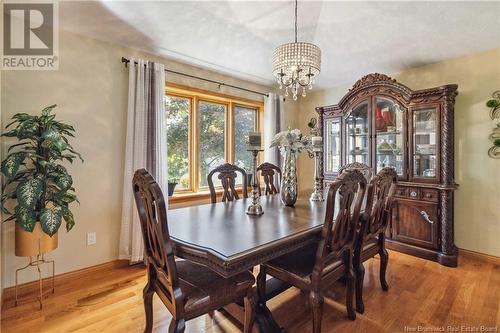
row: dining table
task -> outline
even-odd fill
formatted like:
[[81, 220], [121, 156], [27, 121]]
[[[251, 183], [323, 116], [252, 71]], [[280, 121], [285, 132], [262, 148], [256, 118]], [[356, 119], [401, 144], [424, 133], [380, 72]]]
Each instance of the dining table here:
[[[326, 201], [309, 201], [306, 196], [298, 199], [294, 206], [286, 206], [282, 203], [279, 194], [259, 197], [264, 213], [261, 215], [247, 215], [246, 210], [252, 199], [246, 198], [229, 202], [221, 202], [168, 210], [168, 225], [170, 236], [174, 244], [174, 252], [177, 257], [204, 265], [223, 277], [229, 278], [242, 272], [248, 271], [259, 265], [318, 241], [320, 236], [325, 215]], [[266, 284], [266, 300], [257, 299], [256, 320], [261, 332], [279, 332], [283, 330], [275, 321], [270, 310], [265, 306], [266, 301], [290, 287], [274, 279], [267, 279]]]

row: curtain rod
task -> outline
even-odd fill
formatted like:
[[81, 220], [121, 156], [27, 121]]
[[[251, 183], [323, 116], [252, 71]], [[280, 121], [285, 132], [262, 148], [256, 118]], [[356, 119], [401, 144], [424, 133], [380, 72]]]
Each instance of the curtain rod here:
[[[252, 90], [236, 86], [213, 80], [184, 73], [171, 70], [165, 69], [165, 72], [172, 73], [178, 75], [184, 76], [216, 84], [218, 84], [220, 89], [221, 86], [225, 86], [236, 89], [268, 97], [270, 96], [268, 94]], [[130, 61], [130, 60], [122, 56], [121, 61], [123, 64], [124, 62], [126, 67]], [[137, 61], [134, 61], [134, 64], [137, 65]]]

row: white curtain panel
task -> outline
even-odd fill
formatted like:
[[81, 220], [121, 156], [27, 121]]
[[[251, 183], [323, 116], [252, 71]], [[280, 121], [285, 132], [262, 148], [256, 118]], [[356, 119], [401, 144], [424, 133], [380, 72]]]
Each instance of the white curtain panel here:
[[123, 185], [122, 210], [122, 220], [120, 236], [119, 259], [128, 259], [132, 263], [142, 261], [144, 250], [141, 228], [132, 190], [132, 181], [134, 173], [137, 169], [146, 168], [156, 180], [166, 194], [168, 181], [167, 170], [166, 125], [164, 106], [164, 96], [165, 76], [164, 65], [150, 62], [139, 59], [130, 58], [126, 143]]
[[272, 140], [277, 133], [283, 130], [284, 99], [283, 96], [277, 95], [273, 93], [269, 93], [269, 97], [265, 97], [264, 112], [264, 161], [280, 166], [281, 162], [281, 159], [279, 151], [277, 147], [269, 148]]

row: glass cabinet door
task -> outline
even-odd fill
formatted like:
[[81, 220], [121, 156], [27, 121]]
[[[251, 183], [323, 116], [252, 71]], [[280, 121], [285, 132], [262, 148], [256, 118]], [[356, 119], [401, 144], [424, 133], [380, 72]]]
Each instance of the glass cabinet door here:
[[413, 110], [413, 176], [415, 177], [433, 179], [431, 178], [436, 178], [436, 162], [437, 136], [437, 125], [438, 113], [436, 108], [425, 108], [427, 109]]
[[330, 173], [337, 172], [340, 167], [341, 163], [341, 123], [340, 118], [335, 118], [333, 119], [327, 119], [325, 122], [325, 149], [324, 153], [325, 163], [325, 172]]
[[368, 101], [365, 101], [357, 106], [349, 113], [345, 119], [346, 133], [346, 163], [358, 162], [370, 165], [369, 150], [369, 134], [368, 111]]
[[377, 174], [383, 167], [390, 167], [394, 168], [399, 176], [403, 177], [405, 174], [405, 137], [404, 133], [405, 119], [405, 113], [403, 109], [398, 103], [386, 98], [380, 97], [375, 97], [375, 112], [374, 117], [376, 136], [376, 170]]

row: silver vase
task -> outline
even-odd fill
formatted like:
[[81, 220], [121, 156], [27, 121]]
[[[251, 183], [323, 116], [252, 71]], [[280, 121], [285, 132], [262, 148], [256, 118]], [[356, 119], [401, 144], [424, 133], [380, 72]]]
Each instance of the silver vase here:
[[287, 206], [293, 206], [297, 200], [297, 154], [289, 149], [282, 149], [283, 159], [283, 170], [280, 195], [282, 203]]

